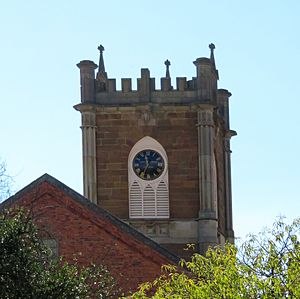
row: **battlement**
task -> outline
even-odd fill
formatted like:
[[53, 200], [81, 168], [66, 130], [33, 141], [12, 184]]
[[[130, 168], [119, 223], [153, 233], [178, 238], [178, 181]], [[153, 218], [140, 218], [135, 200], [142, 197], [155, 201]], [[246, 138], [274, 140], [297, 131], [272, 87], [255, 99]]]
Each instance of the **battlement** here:
[[[117, 90], [116, 78], [108, 78], [105, 68], [103, 55], [104, 47], [100, 45], [98, 48], [100, 52], [99, 67], [92, 61], [84, 60], [77, 64], [80, 70], [81, 86], [81, 103], [93, 103], [101, 105], [126, 105], [150, 102], [155, 103], [173, 103], [177, 104], [194, 103], [208, 103], [217, 104], [217, 88], [218, 72], [215, 65], [214, 52], [214, 45], [210, 43], [210, 58], [203, 57], [197, 59], [193, 62], [196, 67], [196, 76], [188, 80], [187, 77], [176, 77], [176, 86], [172, 87], [170, 72], [170, 66], [171, 64], [169, 60], [165, 60], [166, 72], [164, 77], [160, 78], [160, 87], [156, 87], [156, 80], [150, 76], [150, 70], [146, 68], [141, 68], [141, 77], [137, 79], [137, 87], [134, 91], [132, 87], [132, 78], [121, 78], [121, 90]], [[95, 69], [98, 67], [97, 75], [95, 77]]]
[[[150, 77], [145, 80], [149, 80], [150, 84], [149, 83], [150, 92], [159, 91], [165, 91], [163, 92], [178, 90], [176, 91], [180, 91], [195, 90], [196, 78], [192, 78], [192, 80], [187, 81], [187, 77], [176, 77], [176, 87], [174, 88], [171, 84], [171, 79], [164, 77], [160, 78], [160, 88], [156, 86], [156, 78], [152, 78]], [[141, 86], [143, 86], [141, 82], [144, 78], [141, 74], [141, 78], [137, 78], [137, 88], [135, 89], [132, 88], [132, 78], [121, 78], [121, 89], [117, 89], [116, 79], [107, 79], [107, 90], [100, 90], [97, 92], [120, 92], [124, 93], [133, 92], [138, 92], [142, 90]], [[149, 69], [141, 69], [141, 73], [145, 72], [149, 72]]]

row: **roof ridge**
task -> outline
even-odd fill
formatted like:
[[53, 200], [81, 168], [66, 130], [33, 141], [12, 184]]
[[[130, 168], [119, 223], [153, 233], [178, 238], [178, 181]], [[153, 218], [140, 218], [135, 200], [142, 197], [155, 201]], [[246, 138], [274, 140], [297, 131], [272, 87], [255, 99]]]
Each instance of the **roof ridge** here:
[[10, 206], [16, 202], [22, 195], [30, 191], [35, 188], [43, 182], [47, 182], [56, 187], [60, 189], [74, 199], [78, 203], [93, 211], [95, 213], [107, 219], [122, 230], [131, 235], [140, 241], [158, 252], [163, 256], [175, 263], [179, 263], [180, 258], [159, 244], [143, 234], [133, 227], [123, 221], [106, 210], [95, 204], [76, 191], [49, 174], [47, 172], [23, 188], [14, 195], [10, 197], [0, 204], [0, 211]]

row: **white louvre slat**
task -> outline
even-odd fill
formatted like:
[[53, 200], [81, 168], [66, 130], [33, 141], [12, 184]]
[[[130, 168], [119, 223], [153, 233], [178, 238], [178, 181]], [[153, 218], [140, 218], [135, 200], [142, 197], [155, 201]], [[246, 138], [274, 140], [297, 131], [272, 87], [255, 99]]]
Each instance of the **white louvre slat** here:
[[142, 210], [143, 212], [142, 203], [142, 192], [140, 187], [139, 185], [136, 181], [131, 185], [129, 195], [129, 216], [132, 218], [139, 218], [143, 216]]

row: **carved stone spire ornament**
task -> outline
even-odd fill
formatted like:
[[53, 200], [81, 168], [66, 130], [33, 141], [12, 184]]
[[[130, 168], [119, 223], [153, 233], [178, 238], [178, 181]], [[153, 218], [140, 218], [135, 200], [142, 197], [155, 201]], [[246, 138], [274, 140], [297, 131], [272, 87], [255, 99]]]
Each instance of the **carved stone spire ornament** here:
[[171, 65], [170, 61], [167, 59], [164, 63], [166, 66], [166, 78], [170, 78], [169, 66]]
[[214, 55], [215, 45], [212, 43], [210, 43], [209, 46], [211, 52], [210, 53], [210, 59], [215, 69], [216, 66], [215, 65], [215, 60]]
[[107, 80], [107, 73], [105, 72], [105, 68], [103, 55], [103, 51], [105, 50], [103, 46], [104, 45], [100, 45], [98, 48], [99, 52], [100, 50], [99, 66], [98, 68], [97, 79], [102, 79], [103, 81], [103, 79]]

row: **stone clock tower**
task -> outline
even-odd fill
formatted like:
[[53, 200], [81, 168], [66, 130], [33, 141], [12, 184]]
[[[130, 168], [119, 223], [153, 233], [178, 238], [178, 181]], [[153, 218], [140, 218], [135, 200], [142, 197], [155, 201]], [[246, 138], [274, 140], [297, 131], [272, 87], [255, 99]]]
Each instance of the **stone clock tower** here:
[[169, 68], [171, 63], [166, 59], [166, 74], [160, 81], [160, 87], [155, 87], [155, 78], [151, 78], [149, 69], [145, 68], [141, 69], [141, 77], [137, 79], [137, 89], [133, 91], [130, 77], [121, 79], [121, 90], [116, 90], [116, 79], [108, 78], [104, 64], [103, 56], [104, 46], [99, 46], [100, 55], [99, 66], [88, 60], [84, 60], [79, 63], [81, 86], [81, 103], [75, 106], [82, 116], [83, 166], [84, 195], [90, 200], [114, 214], [178, 255], [184, 255], [183, 248], [189, 243], [195, 244], [198, 251], [203, 253], [209, 245], [221, 244], [226, 241], [233, 242], [231, 183], [230, 154], [230, 138], [236, 134], [229, 126], [229, 91], [217, 88], [218, 74], [214, 58], [214, 45], [210, 44], [210, 58], [197, 58], [194, 62], [197, 76], [188, 81], [186, 77], [176, 77], [176, 86], [172, 86]]

